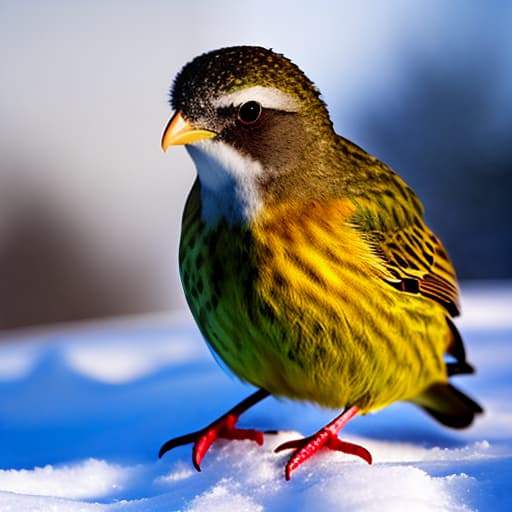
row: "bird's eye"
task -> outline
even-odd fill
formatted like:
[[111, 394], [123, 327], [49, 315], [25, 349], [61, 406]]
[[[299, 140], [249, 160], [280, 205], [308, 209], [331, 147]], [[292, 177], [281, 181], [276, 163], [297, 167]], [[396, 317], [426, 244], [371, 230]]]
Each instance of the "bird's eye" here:
[[261, 104], [255, 101], [249, 101], [240, 105], [238, 112], [238, 120], [244, 124], [249, 125], [255, 123], [260, 117], [262, 112], [262, 108]]

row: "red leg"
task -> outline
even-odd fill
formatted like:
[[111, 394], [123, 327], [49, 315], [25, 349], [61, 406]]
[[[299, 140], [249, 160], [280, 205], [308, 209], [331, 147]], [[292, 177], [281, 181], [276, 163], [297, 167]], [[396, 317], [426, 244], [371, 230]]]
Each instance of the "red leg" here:
[[206, 427], [195, 432], [171, 439], [162, 446], [159, 452], [159, 457], [161, 457], [168, 451], [176, 447], [190, 443], [194, 443], [192, 458], [194, 467], [199, 471], [201, 462], [209, 448], [217, 438], [244, 440], [243, 439], [253, 440], [262, 446], [263, 442], [263, 433], [259, 431], [250, 429], [239, 429], [235, 428], [239, 416], [260, 401], [270, 395], [265, 389], [260, 389], [251, 395]]
[[358, 456], [370, 464], [372, 463], [372, 458], [370, 453], [362, 446], [340, 440], [337, 436], [338, 432], [360, 411], [355, 406], [343, 412], [330, 423], [311, 436], [306, 438], [290, 441], [282, 444], [275, 449], [275, 453], [287, 449], [295, 449], [286, 466], [285, 471], [286, 480], [290, 479], [292, 471], [294, 470], [317, 452], [324, 446], [330, 449]]

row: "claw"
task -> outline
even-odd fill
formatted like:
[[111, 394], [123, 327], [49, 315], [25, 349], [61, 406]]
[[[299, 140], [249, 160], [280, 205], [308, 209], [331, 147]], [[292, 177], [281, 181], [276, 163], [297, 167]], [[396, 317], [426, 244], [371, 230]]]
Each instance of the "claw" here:
[[196, 440], [195, 438], [192, 458], [193, 464], [197, 471], [201, 471], [200, 465], [206, 453], [215, 440], [220, 438], [232, 440], [250, 440], [255, 441], [258, 445], [262, 445], [264, 441], [263, 433], [259, 431], [251, 429], [240, 429], [234, 428], [239, 418], [229, 414], [221, 418], [199, 432]]
[[278, 446], [274, 451], [278, 452], [289, 449], [295, 450], [288, 462], [285, 469], [285, 474], [286, 480], [290, 480], [293, 471], [316, 453], [323, 447], [349, 454], [355, 455], [365, 460], [368, 464], [372, 464], [372, 456], [366, 448], [356, 444], [340, 440], [336, 435], [347, 422], [358, 413], [357, 407], [352, 407], [340, 415], [336, 419], [313, 435], [306, 438], [288, 441]]
[[[176, 447], [191, 443], [194, 444], [192, 458], [193, 464], [197, 471], [201, 471], [200, 464], [211, 445], [219, 438], [235, 440], [251, 440], [262, 446], [264, 440], [263, 432], [251, 429], [237, 429], [236, 425], [241, 414], [254, 405], [268, 396], [268, 392], [263, 389], [259, 389], [222, 416], [203, 429], [167, 441], [161, 448], [159, 452], [159, 457], [163, 456], [166, 452]], [[278, 452], [292, 448], [294, 452], [289, 459], [285, 469], [286, 480], [290, 480], [291, 474], [294, 470], [316, 453], [323, 447], [360, 457], [368, 463], [372, 463], [371, 454], [362, 446], [339, 439], [338, 433], [348, 421], [358, 414], [358, 408], [353, 406], [342, 413], [330, 423], [316, 433], [306, 438], [293, 440], [283, 443], [273, 451]]]
[[197, 471], [201, 471], [200, 465], [205, 455], [212, 444], [219, 438], [235, 440], [251, 440], [262, 446], [264, 440], [263, 432], [251, 429], [238, 429], [235, 427], [240, 415], [255, 404], [270, 395], [266, 390], [260, 389], [234, 407], [229, 411], [206, 427], [200, 430], [169, 440], [159, 450], [159, 459], [168, 451], [176, 447], [191, 443], [193, 443], [192, 463]]
[[361, 458], [369, 464], [372, 464], [372, 456], [370, 452], [364, 447], [360, 445], [342, 440], [336, 437], [331, 439], [328, 446], [331, 450], [339, 451], [348, 454], [357, 456]]
[[274, 450], [275, 453], [290, 449], [300, 449], [304, 447], [307, 443], [309, 441], [310, 437], [307, 438], [295, 439], [281, 444], [277, 447]]

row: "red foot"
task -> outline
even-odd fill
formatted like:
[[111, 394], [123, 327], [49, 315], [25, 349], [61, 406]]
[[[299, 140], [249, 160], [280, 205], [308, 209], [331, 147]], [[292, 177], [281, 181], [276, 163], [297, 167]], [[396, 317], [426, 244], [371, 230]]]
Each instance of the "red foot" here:
[[275, 453], [288, 449], [295, 449], [286, 466], [285, 471], [286, 480], [290, 480], [291, 474], [295, 469], [324, 447], [334, 450], [358, 456], [370, 464], [372, 463], [372, 458], [370, 453], [363, 447], [359, 445], [340, 440], [336, 435], [347, 422], [358, 413], [357, 407], [352, 407], [340, 415], [333, 421], [313, 435], [306, 438], [290, 441], [282, 444], [275, 449]]
[[264, 440], [263, 433], [259, 431], [251, 429], [240, 429], [234, 428], [240, 415], [255, 404], [269, 395], [267, 391], [260, 389], [219, 418], [206, 427], [195, 432], [169, 440], [161, 448], [159, 452], [159, 457], [161, 457], [168, 451], [176, 447], [190, 443], [194, 443], [192, 458], [193, 464], [197, 471], [200, 471], [200, 465], [206, 453], [215, 440], [219, 438], [241, 440], [252, 440], [262, 445]]

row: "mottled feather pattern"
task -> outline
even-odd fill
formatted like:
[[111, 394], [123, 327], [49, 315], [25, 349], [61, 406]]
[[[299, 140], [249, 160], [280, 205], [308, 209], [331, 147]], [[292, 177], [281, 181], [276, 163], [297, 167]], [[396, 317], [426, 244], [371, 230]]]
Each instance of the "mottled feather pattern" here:
[[[386, 281], [392, 278], [384, 263], [350, 223], [355, 208], [349, 200], [339, 200], [326, 205], [317, 203], [288, 205], [263, 213], [250, 231], [221, 224], [214, 229], [205, 227], [200, 218], [197, 184], [188, 200], [183, 225], [180, 258], [183, 283], [189, 305], [205, 337], [230, 369], [242, 378], [277, 395], [313, 401], [332, 408], [356, 404], [363, 412], [384, 406], [398, 399], [406, 399], [415, 395], [423, 382], [425, 387], [433, 380], [444, 381], [447, 375], [442, 358], [450, 339], [428, 334], [443, 329], [445, 315], [441, 306], [433, 317], [430, 301], [422, 296], [395, 291]], [[426, 340], [421, 344], [403, 342], [410, 335]], [[403, 315], [409, 315], [414, 321], [404, 330]], [[407, 378], [411, 371], [418, 377], [413, 383]], [[215, 290], [218, 281], [222, 281], [222, 290]], [[213, 283], [210, 288], [199, 283]], [[238, 356], [243, 349], [244, 359]]]
[[[194, 120], [212, 116], [212, 104], [206, 98], [216, 97], [252, 86], [274, 86], [279, 82], [280, 89], [293, 96], [300, 98], [310, 97], [319, 98], [320, 92], [311, 82], [302, 80], [303, 74], [299, 67], [283, 55], [264, 48], [254, 47], [233, 47], [228, 49], [224, 49], [217, 55], [210, 53], [197, 57], [181, 70], [175, 79], [171, 101], [174, 110], [187, 110], [189, 119]], [[317, 113], [320, 123], [324, 123], [326, 130], [332, 130], [332, 124], [322, 101], [309, 102], [308, 108]], [[203, 97], [206, 101], [196, 101]], [[222, 65], [218, 64], [222, 59]]]
[[345, 182], [348, 194], [357, 208], [351, 221], [359, 230], [362, 236], [371, 242], [384, 261], [386, 267], [395, 279], [395, 283], [410, 279], [416, 280], [418, 291], [442, 304], [452, 316], [456, 316], [460, 310], [458, 286], [454, 268], [440, 240], [423, 222], [423, 206], [412, 189], [395, 173], [387, 166], [370, 155], [354, 144], [341, 137], [338, 143], [354, 166], [363, 161], [364, 172], [357, 172], [355, 182]]

